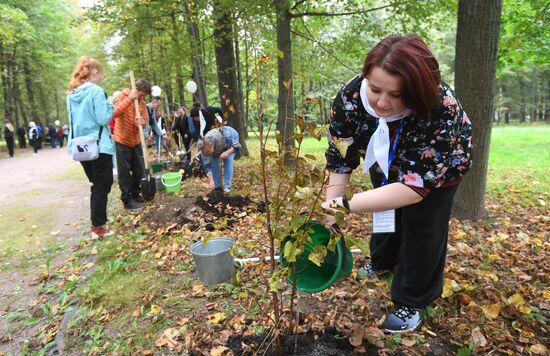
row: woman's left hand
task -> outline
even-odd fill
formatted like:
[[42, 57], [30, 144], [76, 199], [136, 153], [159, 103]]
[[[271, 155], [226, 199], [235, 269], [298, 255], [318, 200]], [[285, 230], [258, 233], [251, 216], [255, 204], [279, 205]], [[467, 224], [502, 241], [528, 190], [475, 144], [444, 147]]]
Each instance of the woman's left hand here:
[[232, 153], [228, 152], [230, 151], [229, 150], [222, 152], [220, 155], [220, 159], [224, 160], [225, 159]]

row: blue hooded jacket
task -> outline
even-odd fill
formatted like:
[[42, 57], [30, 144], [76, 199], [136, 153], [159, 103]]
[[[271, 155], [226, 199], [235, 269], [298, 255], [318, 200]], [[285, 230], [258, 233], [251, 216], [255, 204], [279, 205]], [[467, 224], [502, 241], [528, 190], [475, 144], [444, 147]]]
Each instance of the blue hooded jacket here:
[[90, 82], [86, 82], [75, 89], [72, 93], [67, 96], [67, 110], [69, 114], [70, 130], [68, 144], [68, 152], [72, 155], [72, 136], [77, 137], [86, 136], [97, 137], [101, 126], [103, 126], [102, 134], [99, 143], [99, 152], [105, 154], [114, 155], [115, 151], [113, 137], [107, 124], [111, 120], [114, 109], [113, 103], [109, 101], [106, 93], [102, 88], [95, 84]]

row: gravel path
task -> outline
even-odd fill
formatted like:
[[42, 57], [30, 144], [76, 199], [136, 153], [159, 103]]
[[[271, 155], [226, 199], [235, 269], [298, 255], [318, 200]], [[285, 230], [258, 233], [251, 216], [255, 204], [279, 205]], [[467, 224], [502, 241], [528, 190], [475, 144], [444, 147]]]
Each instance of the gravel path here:
[[[55, 149], [46, 146], [34, 156], [31, 150], [17, 150], [14, 158], [6, 158], [3, 151], [0, 160], [0, 216], [9, 217], [8, 226], [2, 226], [0, 230], [0, 284], [0, 354], [20, 354], [25, 341], [30, 339], [35, 331], [33, 327], [23, 327], [14, 330], [14, 323], [7, 315], [25, 311], [28, 304], [38, 298], [38, 285], [32, 281], [45, 267], [45, 258], [40, 258], [41, 248], [45, 246], [64, 246], [55, 252], [55, 256], [51, 261], [52, 268], [57, 265], [63, 263], [70, 254], [73, 246], [89, 236], [89, 184], [79, 163], [72, 160], [65, 148]], [[10, 241], [1, 241], [9, 229], [20, 224], [32, 224], [23, 217], [12, 216], [16, 206], [23, 210], [26, 217], [32, 217], [33, 213], [47, 216], [47, 231], [30, 239], [23, 239], [28, 245], [20, 245], [15, 253], [2, 254], [2, 250]], [[33, 253], [37, 253], [39, 257], [21, 267]]]

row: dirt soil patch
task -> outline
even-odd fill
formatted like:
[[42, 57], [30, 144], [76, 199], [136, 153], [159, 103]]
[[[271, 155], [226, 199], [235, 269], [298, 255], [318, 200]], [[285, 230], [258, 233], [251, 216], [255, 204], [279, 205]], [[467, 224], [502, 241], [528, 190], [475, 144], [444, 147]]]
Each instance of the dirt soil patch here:
[[[319, 334], [315, 333], [309, 333], [294, 335], [285, 335], [281, 336], [281, 350], [283, 355], [306, 356], [342, 356], [354, 354], [354, 347], [349, 343], [348, 339], [342, 336], [333, 328], [326, 328], [324, 332]], [[247, 336], [230, 336], [227, 347], [233, 351], [235, 355], [251, 355], [262, 347], [263, 342], [265, 347], [265, 336], [249, 335]], [[273, 345], [263, 354], [268, 355], [274, 355]]]
[[164, 195], [160, 202], [152, 207], [144, 214], [143, 221], [150, 226], [154, 228], [162, 228], [175, 223], [178, 226], [182, 226], [187, 225], [191, 231], [196, 230], [202, 227], [209, 231], [213, 231], [217, 225], [219, 229], [221, 219], [225, 219], [221, 230], [226, 229], [231, 227], [238, 219], [243, 217], [250, 213], [263, 212], [263, 202], [257, 203], [247, 197], [229, 195], [225, 194], [221, 191], [214, 190], [206, 195], [200, 195], [196, 197], [185, 197]]

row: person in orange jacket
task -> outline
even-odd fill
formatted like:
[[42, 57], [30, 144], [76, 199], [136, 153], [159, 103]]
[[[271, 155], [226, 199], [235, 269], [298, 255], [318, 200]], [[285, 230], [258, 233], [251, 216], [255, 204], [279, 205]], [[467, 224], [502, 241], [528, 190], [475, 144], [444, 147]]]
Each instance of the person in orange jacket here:
[[[124, 205], [125, 209], [132, 211], [141, 210], [144, 206], [144, 200], [141, 194], [140, 183], [144, 173], [144, 168], [140, 134], [138, 125], [145, 126], [145, 118], [147, 117], [145, 97], [151, 93], [151, 86], [149, 82], [145, 80], [138, 80], [136, 83], [136, 89], [132, 90], [128, 88], [123, 89], [117, 98], [115, 105], [113, 116], [115, 119], [114, 137], [116, 148], [116, 154], [118, 178], [119, 187], [121, 191], [121, 199]], [[134, 99], [138, 98], [139, 106], [139, 113], [135, 113]]]

